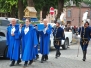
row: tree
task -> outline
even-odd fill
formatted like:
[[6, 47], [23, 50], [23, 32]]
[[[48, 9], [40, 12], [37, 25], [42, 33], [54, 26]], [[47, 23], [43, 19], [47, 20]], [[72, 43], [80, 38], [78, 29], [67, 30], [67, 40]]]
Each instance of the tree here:
[[[0, 0], [0, 9], [2, 13], [11, 13], [10, 14], [11, 17], [15, 17], [17, 6], [17, 1], [19, 0], [14, 1], [16, 0]], [[8, 15], [9, 14], [7, 14], [7, 15]]]
[[24, 13], [23, 12], [24, 8], [23, 4], [23, 0], [18, 0], [18, 18], [21, 19], [23, 18]]
[[91, 7], [91, 0], [83, 0], [83, 2], [87, 4]]
[[42, 10], [42, 17], [43, 19], [47, 17], [46, 16], [49, 12], [49, 10], [51, 6], [55, 8], [57, 7], [57, 0], [51, 0], [53, 1], [49, 0], [34, 0], [34, 4], [35, 8], [39, 11]]
[[[61, 14], [62, 10], [63, 12], [64, 3], [69, 1], [71, 0], [51, 0], [53, 1], [49, 0], [0, 0], [0, 12], [6, 13], [10, 13], [10, 17], [17, 17], [18, 14], [18, 18], [21, 19], [23, 18], [23, 11], [24, 9], [27, 5], [31, 7], [35, 7], [37, 10], [38, 11], [42, 10], [43, 12], [42, 16], [43, 14], [43, 16], [41, 17], [46, 18], [46, 16], [49, 12], [49, 10], [51, 6], [59, 10], [58, 11], [58, 12], [56, 20], [58, 19]], [[77, 5], [79, 5], [79, 2], [86, 1], [88, 0], [73, 0], [73, 2]]]
[[55, 21], [55, 23], [60, 16], [61, 14], [62, 11], [63, 13], [64, 1], [65, 0], [58, 0], [58, 13], [56, 18]]
[[34, 3], [33, 0], [27, 0], [27, 2], [28, 6], [33, 7], [34, 7]]
[[5, 3], [7, 8], [7, 4], [9, 7], [8, 8], [10, 12], [11, 17], [16, 17], [16, 13], [17, 5], [18, 0], [6, 0]]

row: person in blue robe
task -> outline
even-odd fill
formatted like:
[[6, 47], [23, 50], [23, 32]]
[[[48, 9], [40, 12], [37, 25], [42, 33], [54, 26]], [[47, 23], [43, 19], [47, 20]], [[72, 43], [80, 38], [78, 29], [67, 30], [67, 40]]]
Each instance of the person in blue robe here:
[[52, 28], [50, 25], [47, 25], [48, 21], [49, 20], [45, 19], [43, 20], [44, 26], [45, 28], [41, 31], [39, 31], [40, 37], [40, 52], [42, 55], [41, 62], [42, 64], [45, 59], [45, 61], [48, 60], [49, 48], [50, 50], [49, 46], [50, 48], [50, 36]]
[[7, 31], [7, 47], [8, 45], [7, 57], [10, 58], [11, 62], [12, 61], [10, 65], [10, 66], [14, 66], [16, 60], [18, 65], [21, 61], [20, 58], [20, 37], [19, 26], [20, 25], [16, 24], [16, 19], [14, 19], [16, 18], [12, 19], [11, 24], [8, 26]]
[[33, 59], [35, 59], [35, 48], [37, 45], [38, 44], [36, 32], [35, 27], [34, 29], [33, 25], [31, 25], [29, 20], [27, 19], [26, 18], [25, 24], [26, 25], [22, 27], [21, 35], [22, 39], [22, 60], [25, 61], [24, 66], [26, 67], [28, 63], [28, 61], [30, 61], [29, 64], [31, 65], [33, 63]]
[[79, 28], [79, 33], [81, 38], [80, 39], [80, 43], [83, 53], [83, 59], [81, 60], [85, 61], [86, 59], [87, 48], [89, 43], [91, 34], [91, 30], [89, 26], [89, 24], [86, 20], [86, 23], [84, 23], [84, 26]]
[[57, 21], [56, 23], [56, 27], [55, 27], [53, 32], [54, 40], [54, 46], [56, 49], [56, 53], [55, 58], [57, 58], [61, 55], [60, 51], [61, 41], [66, 39], [65, 38], [63, 27], [62, 29], [60, 26], [60, 21]]

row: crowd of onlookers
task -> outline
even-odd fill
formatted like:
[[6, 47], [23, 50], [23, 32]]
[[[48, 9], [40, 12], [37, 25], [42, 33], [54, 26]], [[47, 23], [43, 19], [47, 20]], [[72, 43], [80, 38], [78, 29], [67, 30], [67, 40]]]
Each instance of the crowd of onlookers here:
[[[68, 24], [64, 26], [64, 31], [68, 32], [72, 31], [73, 34], [77, 34], [78, 33], [78, 29], [80, 29], [76, 26], [70, 26], [70, 24]], [[63, 29], [63, 26], [62, 27]]]

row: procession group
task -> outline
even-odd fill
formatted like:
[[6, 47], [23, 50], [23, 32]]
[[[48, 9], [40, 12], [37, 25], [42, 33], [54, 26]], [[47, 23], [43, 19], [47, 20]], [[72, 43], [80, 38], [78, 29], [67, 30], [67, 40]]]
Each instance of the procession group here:
[[[32, 25], [29, 19], [26, 19], [25, 21], [25, 25], [22, 26], [16, 23], [16, 19], [14, 18], [13, 18], [10, 25], [8, 26], [7, 31], [7, 47], [8, 45], [7, 57], [10, 58], [11, 62], [10, 66], [14, 66], [15, 65], [15, 61], [17, 61], [16, 65], [17, 63], [17, 65], [22, 61], [24, 61], [24, 64], [25, 68], [28, 64], [30, 65], [34, 62], [32, 61], [39, 58], [38, 51], [38, 44], [40, 43], [39, 47], [40, 45], [40, 49], [39, 52], [42, 56], [41, 59], [41, 63], [43, 63], [43, 62], [48, 60], [49, 49], [50, 37], [51, 32], [53, 31], [54, 41], [54, 46], [56, 50], [55, 58], [61, 57], [59, 56], [61, 55], [60, 50], [61, 40], [65, 40], [64, 29], [60, 27], [60, 23], [58, 20], [56, 23], [56, 27], [54, 28], [50, 27], [52, 26], [48, 24], [47, 25], [48, 21], [49, 20], [45, 19], [43, 21], [45, 28], [43, 30], [39, 31], [37, 25]], [[89, 24], [90, 23], [86, 22], [83, 27], [82, 26], [79, 30], [79, 35], [80, 33], [81, 37], [80, 43], [82, 48], [83, 54], [83, 61], [87, 60], [86, 59], [86, 56], [88, 44], [90, 39], [91, 30], [89, 26]], [[40, 37], [40, 41], [39, 40]]]
[[[29, 64], [31, 65], [32, 64], [34, 59], [38, 59], [39, 58], [38, 51], [39, 38], [40, 36], [40, 49], [39, 53], [43, 54], [42, 55], [41, 59], [41, 63], [43, 63], [43, 62], [48, 60], [49, 48], [50, 39], [50, 35], [52, 31], [52, 27], [46, 23], [48, 23], [48, 20], [46, 19], [43, 20], [44, 25], [44, 29], [40, 31], [38, 29], [37, 25], [32, 25], [29, 19], [26, 19], [25, 21], [25, 25], [22, 26], [16, 23], [16, 19], [12, 19], [11, 24], [8, 26], [7, 31], [7, 44], [8, 48], [7, 57], [10, 58], [11, 62], [10, 66], [14, 66], [15, 64], [15, 62], [16, 60], [18, 65], [21, 61], [24, 61], [24, 66], [27, 66]], [[53, 32], [55, 39], [55, 43], [54, 44], [56, 45], [54, 45], [57, 50], [56, 54], [56, 58], [58, 58], [61, 54], [59, 50], [60, 46], [59, 46], [61, 43], [57, 41], [56, 40], [60, 40], [64, 38], [64, 34], [63, 36], [64, 32], [63, 30], [60, 26], [60, 28], [54, 30], [54, 34]], [[57, 23], [56, 26], [59, 27], [60, 25], [60, 23]], [[56, 44], [59, 43], [58, 45]], [[20, 55], [21, 53], [21, 57]]]

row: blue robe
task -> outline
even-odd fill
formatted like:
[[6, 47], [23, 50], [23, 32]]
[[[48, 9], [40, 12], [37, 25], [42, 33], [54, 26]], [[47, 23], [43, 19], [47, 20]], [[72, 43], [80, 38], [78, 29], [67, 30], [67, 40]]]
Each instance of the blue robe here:
[[[53, 35], [55, 39], [56, 36], [57, 39], [55, 40], [59, 40], [61, 45], [61, 40], [65, 40], [65, 37], [63, 28], [59, 27], [60, 28], [54, 28]], [[60, 45], [55, 45], [53, 46], [57, 49], [60, 49]], [[56, 30], [57, 30], [57, 31], [56, 32]]]
[[[88, 43], [87, 43], [83, 44], [82, 38], [83, 38], [87, 39], [89, 43], [91, 31], [91, 28], [89, 27], [88, 27], [84, 29], [84, 27], [81, 27], [79, 30], [79, 34], [81, 35], [80, 44], [83, 51], [86, 51], [88, 46]], [[85, 29], [85, 34], [84, 32]], [[84, 34], [84, 37], [83, 36]]]
[[47, 28], [45, 35], [43, 31], [39, 31], [40, 37], [40, 53], [44, 55], [45, 55], [49, 54], [49, 50], [50, 44], [49, 45], [50, 41], [50, 36], [52, 28], [49, 24], [48, 26], [48, 30]]
[[9, 60], [18, 60], [20, 57], [20, 38], [19, 25], [15, 25], [15, 30], [14, 34], [16, 35], [12, 36], [11, 37], [11, 33], [12, 25], [10, 25], [9, 27], [8, 25], [7, 32], [7, 44], [8, 48], [7, 57], [11, 59]]
[[[36, 30], [36, 31], [38, 43], [39, 45], [39, 33], [37, 29]], [[38, 55], [38, 44], [35, 49], [35, 54]]]
[[35, 47], [33, 46], [37, 46], [38, 42], [37, 39], [36, 32], [35, 28], [31, 25], [29, 26], [29, 30], [27, 34], [25, 36], [24, 30], [26, 26], [23, 27], [21, 32], [22, 40], [22, 59], [23, 61], [27, 61], [35, 59]]

